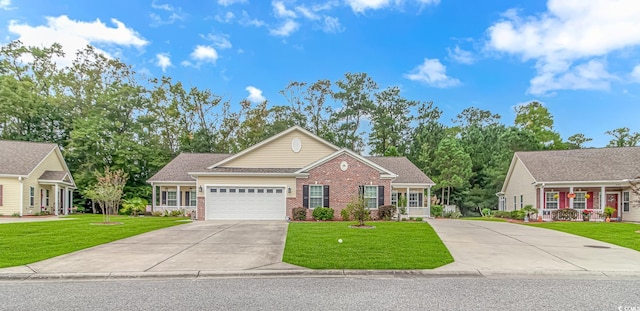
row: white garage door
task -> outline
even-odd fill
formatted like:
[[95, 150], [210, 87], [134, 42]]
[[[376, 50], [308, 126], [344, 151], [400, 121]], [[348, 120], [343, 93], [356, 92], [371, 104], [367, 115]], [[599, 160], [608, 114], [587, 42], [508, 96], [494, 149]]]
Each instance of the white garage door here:
[[206, 204], [206, 220], [238, 220], [242, 219], [251, 220], [284, 220], [286, 213], [286, 196], [284, 187], [236, 186], [231, 187], [227, 186], [212, 186], [207, 187]]

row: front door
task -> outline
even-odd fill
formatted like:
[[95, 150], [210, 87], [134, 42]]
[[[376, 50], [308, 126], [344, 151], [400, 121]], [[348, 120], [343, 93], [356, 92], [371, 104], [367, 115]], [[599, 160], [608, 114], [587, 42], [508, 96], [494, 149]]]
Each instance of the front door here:
[[606, 196], [606, 206], [614, 208], [616, 210], [612, 216], [612, 218], [617, 218], [618, 216], [618, 194], [616, 193], [607, 193]]

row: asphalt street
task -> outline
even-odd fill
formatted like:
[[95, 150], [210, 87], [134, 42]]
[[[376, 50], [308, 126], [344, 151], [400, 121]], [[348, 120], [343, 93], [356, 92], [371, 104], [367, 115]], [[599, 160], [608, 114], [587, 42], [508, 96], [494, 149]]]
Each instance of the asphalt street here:
[[640, 310], [640, 280], [634, 279], [605, 280], [594, 279], [478, 278], [337, 278], [240, 278], [187, 280], [183, 279], [99, 281], [58, 282], [54, 281], [33, 282], [0, 282], [0, 309], [5, 310], [614, 310], [635, 311]]

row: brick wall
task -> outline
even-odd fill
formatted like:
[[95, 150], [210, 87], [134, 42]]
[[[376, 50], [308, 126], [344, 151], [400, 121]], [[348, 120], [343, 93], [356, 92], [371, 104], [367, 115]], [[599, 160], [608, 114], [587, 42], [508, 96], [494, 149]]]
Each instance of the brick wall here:
[[[298, 178], [296, 181], [296, 197], [287, 199], [287, 215], [291, 217], [293, 208], [303, 206], [303, 185], [329, 185], [329, 207], [334, 209], [336, 219], [340, 219], [340, 212], [353, 198], [358, 196], [359, 186], [364, 185], [371, 185], [384, 186], [385, 197], [384, 198], [385, 204], [390, 204], [390, 198], [391, 179], [380, 179], [380, 173], [375, 169], [346, 154], [343, 154], [311, 170], [308, 178]], [[348, 162], [348, 168], [345, 172], [341, 170], [340, 165], [342, 161]], [[311, 219], [312, 210], [308, 209], [306, 218]], [[372, 211], [372, 216], [375, 216], [376, 211]]]
[[197, 219], [200, 220], [205, 220], [205, 197], [201, 196], [200, 195], [197, 199]]

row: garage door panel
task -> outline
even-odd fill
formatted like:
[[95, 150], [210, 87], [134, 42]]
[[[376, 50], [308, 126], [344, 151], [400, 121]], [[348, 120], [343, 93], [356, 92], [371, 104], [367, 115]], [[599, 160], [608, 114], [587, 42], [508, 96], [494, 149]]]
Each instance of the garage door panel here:
[[206, 199], [206, 219], [233, 220], [243, 219], [252, 220], [281, 220], [285, 218], [286, 212], [286, 199], [285, 192], [283, 187], [259, 187], [255, 186], [239, 187], [221, 187], [208, 187]]

